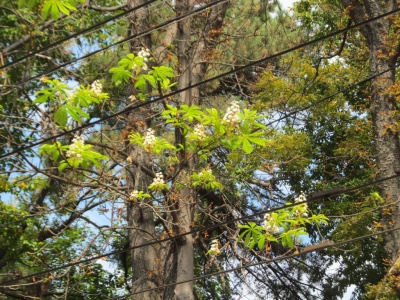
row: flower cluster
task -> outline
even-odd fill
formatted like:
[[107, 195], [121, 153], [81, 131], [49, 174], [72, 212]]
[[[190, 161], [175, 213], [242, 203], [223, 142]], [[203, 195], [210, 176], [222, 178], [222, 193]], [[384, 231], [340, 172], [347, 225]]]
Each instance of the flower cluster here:
[[153, 182], [149, 185], [149, 189], [156, 191], [161, 191], [166, 189], [167, 187], [167, 186], [164, 180], [163, 174], [160, 172], [155, 174], [156, 176], [153, 180]]
[[205, 126], [201, 124], [197, 124], [194, 128], [194, 132], [193, 133], [194, 137], [200, 140], [206, 138], [207, 134], [206, 129], [205, 131]]
[[216, 256], [221, 254], [221, 252], [218, 246], [219, 246], [219, 244], [218, 240], [214, 239], [211, 244], [210, 249], [207, 253], [211, 256]]
[[77, 136], [77, 135], [73, 138], [72, 143], [69, 147], [68, 151], [66, 153], [66, 157], [69, 158], [73, 159], [77, 162], [79, 162], [79, 163], [83, 161], [83, 158], [81, 153], [84, 151], [84, 140], [82, 136]]
[[130, 193], [129, 200], [136, 202], [136, 200], [144, 200], [146, 198], [151, 198], [151, 195], [143, 192], [143, 191], [134, 190]]
[[130, 98], [128, 99], [132, 101], [132, 102], [136, 100], [136, 97], [134, 95], [131, 95], [127, 98]]
[[273, 234], [281, 232], [280, 231], [280, 229], [272, 219], [272, 216], [269, 214], [267, 212], [264, 216], [264, 226], [265, 231], [269, 232]]
[[99, 80], [95, 80], [91, 85], [91, 90], [97, 95], [101, 93], [102, 91], [102, 85], [100, 81]]
[[305, 195], [303, 191], [302, 190], [299, 196], [300, 197], [295, 198], [295, 203], [304, 202], [307, 200]]
[[193, 172], [191, 176], [191, 183], [193, 187], [197, 188], [197, 187], [214, 190], [218, 189], [222, 189], [222, 184], [216, 181], [216, 179], [212, 172], [212, 171], [208, 166], [205, 170], [204, 168], [200, 173]]
[[212, 170], [209, 168], [205, 169], [200, 172], [203, 173], [205, 175], [212, 175]]
[[[145, 71], [149, 70], [148, 69], [148, 67], [146, 63], [147, 61], [148, 63], [148, 58], [151, 56], [150, 51], [146, 48], [142, 48], [141, 52], [140, 50], [137, 56], [143, 58], [144, 64], [141, 68]], [[135, 66], [134, 68], [136, 68]]]
[[129, 200], [135, 201], [138, 197], [139, 191], [137, 190], [133, 190], [130, 195], [129, 198]]
[[238, 114], [240, 110], [239, 104], [237, 101], [233, 101], [231, 104], [231, 105], [227, 110], [223, 118], [223, 121], [227, 122], [230, 124], [234, 124], [238, 122], [240, 118]]
[[[294, 211], [293, 214], [298, 217], [308, 217], [308, 207], [307, 203], [305, 203], [296, 206]], [[307, 200], [305, 196], [304, 192], [300, 192], [302, 193], [298, 196], [300, 197], [295, 198], [295, 203], [304, 202]]]
[[149, 128], [146, 133], [145, 138], [143, 142], [143, 147], [148, 151], [150, 151], [154, 146], [156, 142], [155, 132], [153, 129]]
[[141, 51], [139, 51], [137, 56], [142, 57], [146, 63], [148, 61], [148, 57], [152, 56], [151, 55], [149, 49], [145, 48], [142, 48]]

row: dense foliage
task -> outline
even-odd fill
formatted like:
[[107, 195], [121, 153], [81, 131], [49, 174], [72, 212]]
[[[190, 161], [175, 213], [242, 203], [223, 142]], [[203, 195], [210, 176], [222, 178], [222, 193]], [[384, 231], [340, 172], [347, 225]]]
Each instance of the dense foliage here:
[[[378, 21], [380, 26], [366, 25], [267, 60], [263, 58], [390, 10], [398, 4], [394, 1], [376, 11], [368, 9], [379, 4], [371, 0], [364, 3], [302, 0], [296, 3], [290, 13], [283, 10], [278, 2], [256, 1], [179, 1], [109, 0], [87, 1], [65, 0], [19, 0], [16, 4], [0, 0], [0, 79], [1, 83], [0, 174], [0, 299], [105, 299], [125, 295], [129, 299], [242, 299], [248, 294], [261, 299], [340, 299], [351, 286], [357, 299], [397, 299], [399, 292], [398, 242], [397, 233], [354, 241], [352, 239], [399, 225], [397, 179], [369, 186], [371, 181], [395, 175], [399, 168], [398, 121], [396, 71], [398, 35], [398, 21], [396, 13]], [[307, 203], [315, 193], [339, 187], [344, 192]], [[68, 36], [122, 13], [126, 14], [74, 38]], [[228, 75], [198, 86], [204, 80], [237, 69]], [[242, 67], [259, 59], [260, 63], [247, 68]], [[351, 241], [336, 247], [334, 242]], [[57, 270], [50, 269], [73, 263]]]

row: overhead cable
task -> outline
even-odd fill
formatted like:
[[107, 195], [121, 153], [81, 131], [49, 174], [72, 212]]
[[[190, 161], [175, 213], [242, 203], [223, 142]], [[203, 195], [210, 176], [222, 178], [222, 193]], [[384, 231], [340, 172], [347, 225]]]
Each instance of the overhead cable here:
[[[174, 91], [154, 99], [135, 105], [131, 105], [120, 111], [92, 122], [88, 123], [52, 136], [19, 148], [17, 150], [1, 155], [0, 159], [19, 153], [23, 151], [60, 137], [73, 133], [100, 123], [104, 121], [118, 116], [145, 106], [153, 104], [172, 96], [174, 96], [180, 93], [224, 77], [238, 72], [281, 56], [302, 48], [324, 40], [339, 34], [346, 32], [350, 30], [377, 20], [383, 18], [400, 11], [400, 7], [391, 11], [361, 22], [336, 31], [325, 36], [317, 38], [311, 41], [289, 48], [285, 50], [237, 68], [204, 80], [197, 83]], [[392, 70], [391, 69], [381, 72], [382, 73]], [[217, 2], [213, 2], [208, 5], [215, 4]], [[372, 75], [371, 77], [379, 76], [377, 75]]]
[[[132, 8], [128, 9], [121, 13], [102, 21], [95, 24], [94, 25], [77, 32], [66, 37], [62, 39], [56, 41], [39, 49], [30, 52], [26, 55], [22, 57], [16, 59], [4, 65], [0, 66], [0, 70], [5, 69], [36, 55], [50, 49], [62, 44], [63, 43], [98, 28], [112, 21], [114, 21], [120, 18], [147, 6], [148, 6], [158, 0], [150, 0], [147, 2], [139, 5]], [[4, 55], [3, 51], [0, 51], [4, 56], [6, 53]]]
[[188, 232], [176, 235], [159, 240], [150, 241], [146, 243], [124, 249], [112, 251], [107, 253], [82, 260], [65, 264], [57, 267], [52, 268], [42, 271], [2, 282], [0, 287], [5, 285], [11, 283], [52, 272], [67, 268], [73, 266], [78, 265], [92, 261], [119, 254], [129, 251], [149, 246], [179, 239], [186, 236], [186, 235], [209, 231], [209, 230], [221, 227], [221, 226], [241, 221], [248, 221], [252, 220], [256, 217], [262, 216], [268, 213], [307, 203], [312, 203], [325, 198], [337, 196], [360, 189], [377, 184], [382, 182], [400, 177], [400, 171], [398, 174], [375, 180], [352, 188], [338, 187], [327, 190], [316, 192], [307, 197], [306, 201], [297, 202], [278, 207], [268, 209], [251, 215], [240, 217], [218, 223], [207, 227], [194, 229]]
[[316, 252], [330, 248], [334, 247], [338, 247], [347, 244], [362, 240], [379, 235], [395, 231], [400, 230], [400, 227], [396, 227], [390, 229], [384, 230], [374, 233], [368, 234], [347, 240], [334, 243], [327, 243], [319, 245], [317, 243], [314, 248], [310, 246], [310, 250], [304, 250], [297, 253], [292, 254], [278, 257], [255, 263], [250, 263], [243, 266], [215, 272], [210, 274], [207, 274], [190, 279], [172, 283], [162, 285], [158, 287], [146, 289], [140, 291], [119, 296], [110, 298], [107, 298], [107, 300], [115, 300], [139, 294], [146, 292], [157, 290], [164, 289], [168, 287], [190, 282], [192, 282], [210, 277], [220, 275], [237, 271], [244, 269], [274, 262], [282, 261], [287, 260], [301, 256], [312, 252]]
[[114, 43], [94, 51], [75, 59], [68, 62], [63, 63], [49, 70], [29, 78], [13, 85], [13, 87], [23, 85], [31, 81], [48, 75], [58, 70], [75, 63], [88, 58], [102, 52], [124, 43], [141, 37], [149, 34], [155, 31], [188, 18], [203, 11], [211, 8], [225, 2], [230, 0], [216, 0], [193, 10], [185, 14], [177, 16], [148, 29], [136, 34], [130, 35]]
[[[1, 155], [0, 158], [1, 159], [14, 155], [34, 147], [45, 143], [54, 139], [62, 137], [93, 126], [109, 119], [111, 119], [123, 114], [140, 108], [160, 101], [167, 98], [175, 95], [181, 92], [198, 85], [194, 85], [189, 87], [178, 90], [165, 95], [158, 98], [135, 105], [131, 105], [122, 110], [118, 112], [89, 123], [82, 125], [70, 130], [63, 131], [63, 132], [30, 144], [26, 146], [21, 147], [14, 151]], [[289, 113], [283, 117], [281, 117], [270, 122], [266, 126], [273, 124], [299, 112], [303, 111], [327, 100], [341, 93], [371, 80], [379, 76], [394, 69], [395, 68], [390, 68], [369, 77], [363, 80], [353, 84], [346, 88], [324, 97], [310, 104], [299, 109]]]

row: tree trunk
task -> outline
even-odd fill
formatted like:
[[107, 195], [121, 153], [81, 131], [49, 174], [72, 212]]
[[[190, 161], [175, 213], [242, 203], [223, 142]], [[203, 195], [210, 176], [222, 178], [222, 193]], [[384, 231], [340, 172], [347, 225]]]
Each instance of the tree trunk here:
[[[177, 241], [177, 276], [176, 281], [179, 282], [190, 280], [188, 282], [176, 285], [174, 291], [176, 300], [190, 300], [194, 299], [193, 290], [193, 282], [192, 282], [194, 270], [194, 262], [193, 239], [192, 235], [186, 235], [185, 237]], [[192, 74], [190, 58], [190, 18], [178, 22], [177, 35], [179, 71], [178, 89], [187, 88], [192, 82]], [[179, 224], [175, 224], [176, 228], [177, 234], [188, 232], [191, 230], [192, 217], [195, 201], [195, 192], [190, 187], [186, 186], [178, 192], [178, 210], [177, 212]], [[182, 168], [180, 176], [181, 183], [186, 181], [184, 179], [189, 177], [191, 169], [194, 165], [193, 159], [187, 157], [187, 152], [184, 150], [179, 154], [180, 164]], [[189, 0], [182, 0], [176, 2], [176, 9], [178, 14], [186, 14], [193, 6], [195, 1]], [[192, 105], [192, 91], [188, 90], [179, 94], [178, 99], [178, 104]], [[181, 128], [177, 128], [175, 132], [176, 144], [186, 145]]]
[[[397, 125], [399, 121], [398, 114], [398, 108], [395, 98], [388, 92], [388, 88], [392, 86], [395, 82], [395, 70], [393, 69], [376, 78], [372, 81], [371, 94], [371, 111], [374, 134], [374, 140], [376, 151], [376, 160], [379, 178], [383, 178], [394, 175], [400, 170], [400, 146]], [[370, 52], [370, 75], [372, 76], [381, 72], [394, 68], [398, 55], [398, 50], [399, 44], [390, 44], [389, 38], [391, 27], [393, 24], [393, 17], [385, 17], [360, 28], [367, 41]], [[343, 3], [345, 7], [351, 8], [350, 13], [353, 20], [357, 23], [395, 9], [397, 5], [396, 1], [391, 1], [383, 2], [375, 0], [351, 1], [344, 0]], [[391, 180], [385, 181], [380, 184], [381, 194], [388, 204], [400, 200], [400, 180], [396, 178]], [[385, 249], [392, 264], [398, 259], [400, 247], [400, 231], [394, 231], [386, 235], [385, 245]], [[389, 211], [383, 210], [383, 222], [387, 228], [400, 227], [399, 205], [396, 202]], [[400, 296], [400, 290], [398, 287], [396, 293]]]
[[[159, 262], [157, 245], [150, 245], [152, 246], [140, 247], [131, 251], [132, 281], [132, 293], [155, 288], [162, 284], [162, 269]], [[129, 247], [141, 246], [156, 239], [154, 215], [151, 205], [148, 201], [141, 201], [139, 202], [129, 201], [128, 205], [127, 216], [129, 228]], [[134, 190], [147, 191], [147, 187], [153, 180], [140, 169], [148, 166], [150, 160], [148, 155], [144, 149], [139, 147], [128, 146], [130, 155], [136, 159], [138, 166], [131, 165], [127, 167], [127, 184], [129, 193]], [[139, 111], [132, 111], [127, 117], [129, 125], [136, 131], [144, 135], [147, 129], [151, 114], [149, 108], [144, 108]], [[139, 33], [149, 28], [149, 14], [147, 9], [142, 9], [135, 12], [130, 18], [130, 23], [129, 34], [134, 34]], [[137, 53], [140, 47], [151, 48], [151, 35], [146, 35], [137, 40], [132, 40], [131, 45], [131, 53]], [[133, 295], [131, 299], [155, 300], [162, 299], [160, 291], [156, 290], [152, 290], [138, 295]], [[149, 1], [145, 0], [128, 0], [128, 8], [132, 8]]]
[[[194, 261], [193, 235], [188, 235], [183, 238], [156, 247], [152, 246], [140, 248], [132, 252], [133, 284], [132, 293], [166, 284], [188, 281], [184, 283], [162, 289], [137, 295], [131, 299], [163, 299], [190, 300], [194, 299], [193, 285]], [[192, 18], [187, 18], [181, 21], [176, 25], [172, 24], [168, 26], [164, 39], [155, 44], [153, 53], [158, 62], [164, 61], [166, 46], [176, 42], [178, 61], [178, 90], [203, 80], [208, 66], [203, 60], [202, 53], [214, 49], [218, 45], [214, 42], [211, 43], [207, 36], [210, 30], [221, 28], [228, 5], [224, 3], [211, 9], [205, 24], [191, 29]], [[189, 185], [179, 190], [171, 191], [167, 197], [172, 212], [165, 218], [173, 224], [172, 228], [173, 234], [181, 234], [191, 231], [197, 194]], [[138, 207], [138, 203], [130, 203], [128, 211], [128, 222], [131, 227], [129, 237], [130, 246], [138, 246], [156, 238], [156, 233], [154, 217], [149, 203]], [[131, 148], [131, 151], [138, 163], [139, 167], [130, 167], [128, 171], [128, 180], [129, 192], [136, 189], [145, 191], [151, 180], [140, 170], [140, 165], [147, 166], [149, 160], [145, 151]], [[177, 155], [180, 161], [180, 171], [177, 181], [186, 182], [185, 178], [189, 178], [192, 170], [197, 167], [197, 162], [191, 155], [183, 150]], [[130, 35], [149, 28], [149, 13], [145, 10], [132, 16], [131, 20]], [[143, 135], [148, 127], [146, 115], [150, 116], [150, 111], [143, 110], [139, 113], [132, 112], [129, 116], [131, 126]], [[199, 89], [195, 88], [179, 94], [177, 99], [178, 105], [197, 105], [199, 101]], [[177, 15], [183, 15], [193, 9], [195, 4], [195, 0], [177, 0], [174, 9]], [[132, 51], [141, 46], [150, 48], [152, 41], [149, 34], [131, 45]], [[180, 127], [175, 130], [175, 145], [185, 145], [185, 137]], [[129, 0], [129, 8], [147, 1], [143, 0]], [[137, 124], [147, 124], [141, 127]], [[191, 39], [195, 35], [197, 40]]]

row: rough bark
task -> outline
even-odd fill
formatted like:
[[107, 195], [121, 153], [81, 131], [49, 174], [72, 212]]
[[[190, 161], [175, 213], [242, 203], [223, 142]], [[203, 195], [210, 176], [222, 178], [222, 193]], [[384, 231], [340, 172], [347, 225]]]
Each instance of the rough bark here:
[[[190, 300], [194, 299], [193, 284], [194, 262], [194, 256], [193, 235], [188, 235], [181, 239], [155, 247], [144, 247], [132, 252], [132, 265], [133, 271], [132, 292], [153, 288], [161, 285], [184, 281], [188, 282], [169, 287], [161, 290], [139, 294], [141, 299], [163, 299]], [[163, 41], [159, 41], [154, 45], [152, 53], [159, 63], [164, 62], [168, 50], [165, 45], [176, 44], [178, 63], [178, 89], [184, 88], [202, 80], [207, 72], [208, 64], [203, 61], [203, 53], [216, 48], [215, 35], [213, 42], [207, 37], [210, 30], [221, 28], [228, 5], [224, 3], [211, 9], [205, 24], [191, 27], [192, 18], [188, 18], [167, 27]], [[172, 224], [173, 234], [181, 234], [190, 231], [193, 220], [194, 210], [197, 197], [196, 191], [187, 186], [179, 190], [173, 191], [167, 196], [167, 202], [172, 211], [164, 218]], [[138, 207], [137, 204], [129, 203], [128, 220], [130, 226], [129, 241], [131, 247], [143, 244], [156, 237], [154, 217], [150, 205]], [[128, 180], [129, 190], [145, 190], [152, 181], [139, 169], [144, 167], [151, 169], [147, 164], [146, 153], [138, 149], [131, 149], [136, 164], [128, 169]], [[183, 150], [178, 155], [180, 162], [179, 175], [177, 179], [181, 182], [185, 182], [192, 170], [196, 168], [196, 160]], [[145, 10], [132, 15], [130, 34], [142, 31], [149, 27], [148, 14]], [[150, 116], [150, 112], [142, 110], [139, 114], [131, 113], [128, 117], [131, 126], [143, 134], [149, 125], [145, 115]], [[199, 101], [199, 89], [195, 88], [179, 94], [177, 101], [178, 105], [197, 105]], [[174, 9], [177, 15], [182, 15], [193, 9], [195, 4], [195, 0], [177, 0]], [[152, 37], [148, 35], [131, 45], [133, 53], [141, 46], [152, 48]], [[177, 128], [175, 132], [175, 144], [185, 145], [185, 140], [181, 129]], [[140, 4], [146, 0], [129, 0], [128, 8]], [[164, 224], [167, 232], [169, 224]], [[193, 41], [193, 35], [198, 38]], [[140, 123], [144, 127], [137, 127]]]
[[[132, 293], [138, 292], [149, 289], [153, 289], [160, 285], [161, 275], [161, 270], [160, 265], [156, 262], [159, 261], [156, 245], [152, 245], [145, 247], [141, 247], [131, 251], [132, 265]], [[129, 247], [140, 246], [156, 239], [154, 215], [149, 203], [143, 202], [133, 202], [128, 202], [127, 217], [129, 228]], [[129, 189], [129, 193], [134, 190], [139, 190], [146, 191], [147, 187], [151, 182], [151, 178], [142, 171], [141, 167], [147, 167], [149, 160], [147, 153], [142, 148], [130, 146], [128, 151], [137, 162], [137, 166], [131, 165], [127, 168], [127, 184]], [[134, 111], [127, 115], [127, 122], [136, 131], [144, 135], [148, 127], [149, 115], [150, 115], [147, 107], [138, 112]], [[138, 33], [149, 28], [148, 19], [148, 10], [144, 9], [136, 12], [130, 17], [130, 34]], [[151, 36], [147, 35], [138, 40], [134, 40], [131, 44], [131, 52], [136, 53], [138, 48], [142, 47], [151, 48]], [[152, 290], [137, 295], [133, 295], [131, 299], [136, 299], [153, 300], [162, 299], [160, 291]], [[128, 0], [128, 7], [129, 9], [148, 1], [146, 0]]]
[[[192, 74], [190, 56], [190, 18], [178, 22], [177, 34], [179, 71], [180, 75], [178, 83], [178, 89], [184, 88], [190, 85], [192, 81]], [[194, 266], [193, 243], [193, 239], [192, 235], [186, 235], [185, 237], [177, 241], [177, 282], [185, 281], [193, 279]], [[176, 230], [178, 234], [184, 233], [190, 231], [190, 225], [192, 221], [192, 213], [195, 201], [194, 196], [194, 191], [189, 187], [185, 187], [179, 192], [178, 217], [179, 224], [176, 224]], [[175, 299], [182, 300], [190, 300], [194, 299], [193, 292], [193, 282], [190, 281], [182, 284], [176, 285], [174, 291], [175, 295]], [[185, 183], [184, 178], [190, 176], [190, 169], [194, 163], [190, 158], [187, 162], [186, 152], [182, 151], [179, 156], [182, 168], [180, 176]], [[185, 14], [193, 7], [194, 1], [190, 0], [177, 1], [176, 9], [179, 14]], [[178, 95], [178, 104], [192, 105], [192, 93], [190, 89]], [[177, 128], [175, 134], [176, 144], [185, 144], [184, 138], [181, 128]]]
[[[398, 106], [393, 96], [388, 92], [388, 88], [394, 84], [395, 80], [395, 70], [392, 69], [372, 81], [371, 92], [371, 112], [374, 134], [374, 142], [376, 150], [376, 163], [380, 178], [391, 176], [396, 174], [400, 168], [400, 148], [399, 137], [396, 125], [399, 121], [398, 116]], [[389, 40], [389, 36], [393, 20], [393, 17], [387, 17], [376, 21], [365, 26], [360, 29], [367, 41], [370, 53], [370, 76], [394, 68], [398, 55], [398, 49], [399, 45], [390, 44]], [[398, 5], [397, 1], [389, 1], [385, 2], [374, 0], [366, 0], [361, 2], [344, 0], [343, 3], [346, 8], [350, 8], [350, 13], [353, 20], [357, 23], [395, 9]], [[381, 193], [387, 202], [391, 203], [400, 199], [400, 180], [396, 178], [380, 184]], [[391, 262], [394, 263], [397, 259], [399, 255], [400, 245], [400, 231], [396, 231], [386, 234], [385, 249]], [[383, 211], [383, 219], [387, 228], [391, 228], [400, 226], [399, 206], [395, 203], [390, 212]], [[400, 296], [400, 289], [398, 293]]]

